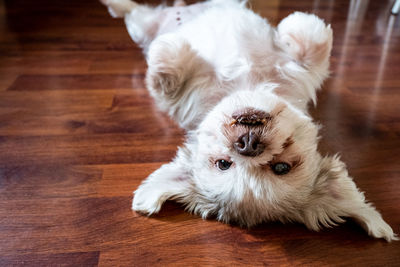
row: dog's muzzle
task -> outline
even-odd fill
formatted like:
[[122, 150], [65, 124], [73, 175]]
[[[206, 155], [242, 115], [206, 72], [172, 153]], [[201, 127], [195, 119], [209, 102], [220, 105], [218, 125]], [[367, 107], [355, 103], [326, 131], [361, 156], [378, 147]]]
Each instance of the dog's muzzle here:
[[233, 121], [231, 124], [232, 126], [236, 125], [240, 125], [248, 127], [248, 131], [244, 134], [241, 135], [233, 145], [234, 149], [241, 155], [254, 157], [260, 155], [265, 149], [265, 145], [260, 141], [260, 137], [258, 132], [255, 128], [264, 126], [270, 119], [270, 115], [269, 113], [251, 108], [246, 108], [246, 109], [233, 113], [232, 116]]

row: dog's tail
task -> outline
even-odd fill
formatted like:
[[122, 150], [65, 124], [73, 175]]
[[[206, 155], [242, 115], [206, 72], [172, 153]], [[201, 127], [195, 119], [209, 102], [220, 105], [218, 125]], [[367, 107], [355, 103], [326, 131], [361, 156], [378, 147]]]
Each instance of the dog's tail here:
[[108, 10], [111, 16], [115, 18], [122, 18], [133, 9], [137, 7], [139, 4], [133, 1], [129, 0], [100, 0], [102, 3], [108, 7]]

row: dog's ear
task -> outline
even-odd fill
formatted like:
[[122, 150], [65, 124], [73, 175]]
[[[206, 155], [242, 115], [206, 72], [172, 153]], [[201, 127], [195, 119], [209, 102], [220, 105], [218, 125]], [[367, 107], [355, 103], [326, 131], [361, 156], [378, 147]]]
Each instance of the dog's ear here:
[[383, 238], [390, 242], [398, 239], [391, 228], [382, 218], [380, 214], [370, 203], [366, 202], [364, 195], [356, 186], [351, 177], [349, 177], [345, 164], [338, 159], [340, 158], [336, 157], [326, 157], [321, 160], [321, 167], [318, 175], [315, 181], [313, 191], [310, 197], [308, 205], [305, 210], [305, 224], [310, 228], [318, 231], [321, 225], [328, 227], [344, 221], [343, 217], [351, 217], [356, 221], [372, 236], [376, 238]]
[[134, 197], [132, 205], [133, 210], [150, 215], [158, 212], [165, 201], [169, 199], [182, 199], [191, 194], [193, 185], [192, 182], [192, 175], [189, 167], [188, 166], [190, 162], [187, 152], [184, 148], [180, 148], [177, 156], [172, 162], [163, 165], [144, 180], [137, 190], [134, 193]]

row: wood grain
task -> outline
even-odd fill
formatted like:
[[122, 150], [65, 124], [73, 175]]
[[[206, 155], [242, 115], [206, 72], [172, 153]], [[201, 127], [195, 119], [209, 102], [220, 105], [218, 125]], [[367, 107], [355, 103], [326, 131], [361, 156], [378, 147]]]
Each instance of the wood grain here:
[[[400, 242], [388, 243], [370, 238], [358, 225], [351, 221], [334, 228], [312, 233], [301, 224], [266, 223], [249, 230], [208, 220], [186, 213], [181, 206], [168, 201], [159, 215], [148, 218], [130, 211], [132, 192], [146, 176], [174, 157], [177, 148], [184, 140], [184, 133], [166, 116], [158, 112], [144, 85], [146, 66], [141, 50], [130, 40], [122, 20], [113, 20], [102, 5], [95, 1], [5, 0], [0, 2], [0, 266], [7, 266], [248, 266], [400, 266]], [[400, 93], [400, 19], [389, 15], [392, 1], [356, 1], [338, 0], [334, 1], [254, 0], [250, 3], [255, 11], [268, 18], [274, 26], [284, 17], [296, 10], [315, 13], [331, 24], [334, 32], [334, 43], [331, 62], [331, 76], [325, 83], [320, 93], [318, 106], [310, 109], [313, 117], [322, 124], [320, 150], [328, 154], [340, 153], [354, 179], [396, 232], [400, 234]]]

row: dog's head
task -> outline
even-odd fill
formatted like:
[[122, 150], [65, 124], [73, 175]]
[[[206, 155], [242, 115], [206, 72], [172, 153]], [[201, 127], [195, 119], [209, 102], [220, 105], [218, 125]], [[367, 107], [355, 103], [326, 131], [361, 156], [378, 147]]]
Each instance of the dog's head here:
[[[212, 207], [216, 210], [207, 210], [206, 212], [219, 213], [224, 209], [223, 214], [216, 214], [223, 220], [235, 220], [247, 225], [258, 223], [261, 218], [267, 216], [274, 217], [274, 211], [287, 207], [294, 209], [297, 204], [302, 202], [311, 193], [312, 185], [320, 171], [320, 165], [321, 157], [317, 151], [318, 133], [318, 126], [304, 113], [271, 92], [273, 88], [263, 88], [253, 90], [242, 90], [224, 98], [204, 119], [195, 131], [191, 132], [183, 153], [178, 153], [177, 161], [186, 161], [190, 166], [190, 175], [194, 182], [194, 189], [210, 207], [212, 203], [217, 203]], [[199, 202], [195, 206], [199, 209]], [[244, 213], [247, 217], [242, 219]]]
[[198, 161], [209, 162], [209, 176], [219, 176], [228, 172], [233, 177], [244, 173], [264, 176], [277, 176], [280, 180], [287, 176], [292, 176], [291, 181], [302, 179], [301, 170], [310, 167], [306, 161], [316, 153], [318, 128], [308, 116], [265, 88], [261, 88], [257, 90], [246, 90], [240, 91], [222, 100], [205, 118], [196, 131], [198, 150], [197, 156]]

